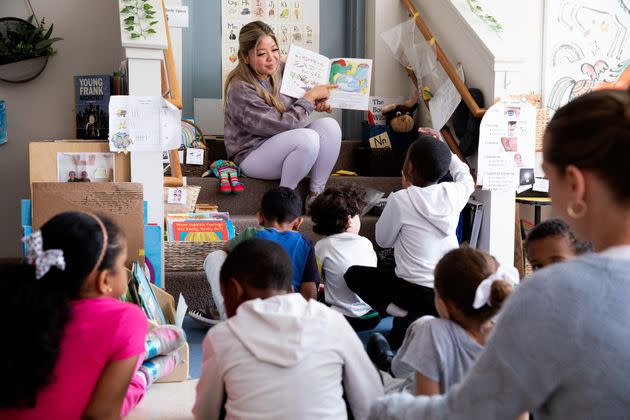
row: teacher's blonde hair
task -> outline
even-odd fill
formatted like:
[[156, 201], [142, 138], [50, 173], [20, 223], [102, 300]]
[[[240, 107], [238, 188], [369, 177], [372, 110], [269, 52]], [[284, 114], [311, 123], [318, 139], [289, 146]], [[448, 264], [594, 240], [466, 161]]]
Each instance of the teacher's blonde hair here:
[[270, 77], [272, 91], [270, 92], [261, 86], [255, 73], [249, 65], [245, 61], [249, 51], [257, 47], [262, 37], [266, 36], [270, 36], [277, 45], [277, 39], [271, 27], [262, 21], [253, 21], [242, 27], [239, 33], [238, 66], [230, 72], [225, 81], [224, 96], [227, 105], [229, 85], [234, 79], [240, 79], [254, 86], [258, 94], [264, 99], [267, 104], [276, 108], [282, 113], [285, 112], [286, 108], [280, 99], [279, 94], [281, 79], [279, 68]]

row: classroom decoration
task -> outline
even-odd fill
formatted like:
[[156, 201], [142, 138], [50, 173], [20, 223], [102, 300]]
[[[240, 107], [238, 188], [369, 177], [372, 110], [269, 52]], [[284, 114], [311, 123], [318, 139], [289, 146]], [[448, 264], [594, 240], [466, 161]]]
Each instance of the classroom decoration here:
[[551, 109], [556, 110], [574, 98], [598, 89], [630, 85], [630, 49], [627, 48], [630, 35], [630, 13], [627, 0], [547, 0], [545, 4], [545, 14], [543, 41], [543, 94], [544, 104]]
[[518, 190], [525, 186], [531, 187], [534, 183], [535, 151], [537, 109], [524, 98], [520, 100], [509, 100], [499, 102], [487, 110], [481, 122], [478, 155], [478, 168], [477, 183], [487, 190], [500, 191], [513, 191]]
[[290, 48], [284, 71], [280, 93], [296, 98], [302, 97], [306, 91], [317, 85], [328, 84], [336, 84], [337, 88], [330, 91], [330, 96], [327, 101], [333, 108], [351, 109], [368, 111], [372, 63], [372, 60], [355, 58], [337, 58], [331, 59], [293, 44]]
[[298, 45], [315, 52], [319, 52], [319, 1], [305, 0], [222, 0], [221, 4], [222, 16], [222, 81], [226, 80], [228, 73], [238, 65], [238, 38], [241, 27], [254, 20], [261, 20], [271, 26], [279, 43], [280, 57], [287, 57], [290, 45]]
[[157, 96], [111, 96], [109, 103], [109, 145], [111, 151], [166, 151], [180, 148], [182, 139], [181, 126], [181, 110], [176, 107], [166, 100]]
[[127, 48], [132, 47], [142, 48], [167, 49], [167, 41], [165, 21], [163, 4], [161, 0], [118, 0], [122, 46]]

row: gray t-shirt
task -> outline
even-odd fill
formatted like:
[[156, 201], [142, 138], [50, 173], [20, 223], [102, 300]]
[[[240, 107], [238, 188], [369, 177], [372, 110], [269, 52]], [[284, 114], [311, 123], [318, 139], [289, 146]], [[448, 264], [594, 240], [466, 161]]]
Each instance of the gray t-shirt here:
[[446, 392], [449, 388], [460, 380], [474, 363], [483, 348], [480, 344], [473, 340], [462, 327], [454, 322], [429, 316], [425, 316], [417, 320], [408, 328], [402, 345], [392, 362], [391, 370], [397, 378], [406, 377], [405, 390], [415, 394], [415, 373], [417, 372], [439, 383], [441, 393]]
[[443, 395], [431, 397], [413, 397], [408, 394], [394, 394], [378, 400], [373, 404], [369, 418], [376, 420], [415, 418], [430, 419], [511, 419], [526, 411], [533, 411], [536, 419], [606, 419], [629, 418], [630, 412], [630, 250], [628, 246], [598, 254], [587, 255], [540, 270], [521, 285], [509, 299], [482, 352], [474, 365], [460, 382]]

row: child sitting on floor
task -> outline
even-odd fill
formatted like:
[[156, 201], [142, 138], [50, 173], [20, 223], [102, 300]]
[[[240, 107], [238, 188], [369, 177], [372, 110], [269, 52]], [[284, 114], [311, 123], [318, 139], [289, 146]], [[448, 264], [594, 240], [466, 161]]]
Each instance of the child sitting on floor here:
[[10, 339], [0, 348], [0, 418], [23, 419], [39, 419], [118, 418], [125, 415], [143, 396], [147, 386], [144, 375], [134, 374], [142, 362], [148, 325], [146, 316], [138, 306], [117, 300], [127, 289], [128, 275], [124, 265], [127, 258], [127, 245], [123, 232], [109, 220], [89, 213], [67, 212], [53, 217], [38, 230], [23, 239], [29, 247], [26, 264], [4, 268], [0, 276], [0, 293], [7, 298], [1, 307], [0, 315], [5, 321], [5, 336]]
[[525, 245], [526, 256], [534, 271], [555, 263], [571, 259], [584, 253], [592, 251], [592, 243], [577, 240], [570, 228], [563, 220], [556, 218], [544, 221], [533, 228], [528, 235]]
[[377, 267], [377, 257], [371, 242], [358, 234], [361, 226], [360, 214], [366, 203], [365, 198], [365, 191], [351, 186], [329, 187], [315, 199], [310, 208], [314, 232], [326, 236], [315, 244], [315, 253], [321, 268], [322, 278], [325, 284], [325, 302], [334, 309], [343, 314], [355, 331], [369, 330], [377, 326], [380, 320], [379, 314], [348, 288], [343, 277], [349, 267], [355, 265]]
[[284, 248], [291, 258], [293, 269], [293, 292], [299, 292], [306, 300], [317, 298], [317, 284], [321, 281], [316, 262], [313, 241], [297, 231], [304, 220], [301, 216], [302, 202], [294, 190], [286, 187], [277, 187], [265, 192], [261, 202], [261, 209], [257, 214], [260, 227], [253, 227], [247, 228], [228, 243], [225, 251], [216, 251], [209, 254], [204, 261], [204, 268], [220, 318], [225, 320], [226, 316], [223, 304], [223, 298], [219, 290], [219, 273], [222, 265], [230, 251], [240, 243], [253, 237], [267, 239], [280, 244]]
[[228, 320], [210, 329], [203, 343], [202, 370], [198, 384], [193, 414], [196, 419], [218, 419], [224, 409], [226, 418], [311, 419], [347, 418], [347, 409], [357, 419], [366, 419], [370, 405], [383, 391], [378, 374], [365, 353], [358, 337], [339, 313], [312, 299], [307, 301], [297, 294], [290, 293], [292, 272], [290, 257], [281, 246], [271, 241], [254, 238], [241, 243], [230, 252], [221, 269], [220, 278]]
[[[486, 253], [472, 248], [465, 247], [449, 251], [438, 263], [435, 272], [435, 295], [436, 305], [440, 318], [425, 316], [415, 321], [408, 329], [401, 347], [391, 363], [391, 371], [396, 378], [401, 378], [405, 381], [397, 387], [418, 395], [431, 395], [444, 393], [453, 385], [460, 381], [482, 351], [491, 328], [492, 319], [497, 313], [519, 279], [517, 270], [510, 266], [500, 266], [494, 258]], [[383, 354], [370, 354], [377, 364], [383, 360]], [[380, 364], [379, 368], [387, 370], [388, 366]], [[370, 336], [370, 341], [374, 340], [378, 333]], [[384, 353], [388, 348], [380, 348]]]
[[[395, 269], [354, 266], [347, 271], [345, 278], [349, 287], [368, 304], [380, 313], [395, 316], [392, 330], [388, 338], [391, 346], [398, 349], [408, 326], [421, 315], [437, 315], [434, 304], [433, 273], [438, 260], [448, 251], [458, 247], [456, 232], [459, 216], [475, 186], [467, 165], [451, 152], [446, 144], [431, 136], [423, 136], [409, 147], [402, 171], [402, 190], [390, 194], [383, 212], [376, 225], [376, 242], [383, 248], [394, 247]], [[437, 183], [450, 170], [453, 182]]]

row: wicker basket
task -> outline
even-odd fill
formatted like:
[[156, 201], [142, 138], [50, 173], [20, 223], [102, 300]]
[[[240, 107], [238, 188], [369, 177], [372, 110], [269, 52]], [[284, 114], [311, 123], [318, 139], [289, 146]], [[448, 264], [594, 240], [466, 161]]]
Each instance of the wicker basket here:
[[225, 242], [178, 242], [164, 241], [164, 259], [166, 271], [202, 271], [205, 258], [211, 252], [222, 249], [224, 246]]

